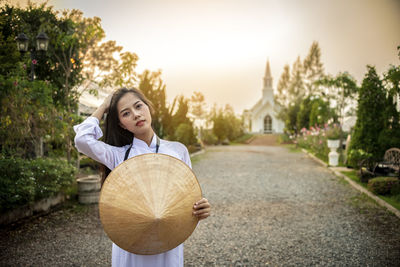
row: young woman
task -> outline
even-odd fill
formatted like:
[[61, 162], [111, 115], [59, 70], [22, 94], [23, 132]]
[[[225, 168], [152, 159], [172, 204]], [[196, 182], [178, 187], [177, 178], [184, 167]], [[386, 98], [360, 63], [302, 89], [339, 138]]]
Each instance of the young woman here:
[[[161, 153], [170, 155], [181, 160], [191, 167], [190, 157], [187, 149], [183, 144], [159, 139], [154, 132], [151, 125], [152, 121], [151, 115], [152, 109], [152, 105], [139, 90], [122, 88], [107, 97], [101, 106], [88, 118], [80, 124], [73, 127], [76, 133], [75, 142], [78, 151], [105, 165], [110, 170], [112, 170], [126, 159], [138, 155], [148, 153]], [[125, 266], [149, 266], [153, 267], [160, 266], [183, 266], [183, 244], [167, 252], [155, 255], [138, 255], [130, 253], [113, 244], [112, 249], [112, 266], [118, 267]], [[201, 220], [207, 218], [210, 214], [211, 207], [207, 199], [203, 198], [194, 204], [193, 210], [193, 214]], [[105, 142], [97, 140], [102, 136], [102, 132], [99, 126], [99, 122], [102, 118], [104, 113], [108, 113], [105, 125]]]

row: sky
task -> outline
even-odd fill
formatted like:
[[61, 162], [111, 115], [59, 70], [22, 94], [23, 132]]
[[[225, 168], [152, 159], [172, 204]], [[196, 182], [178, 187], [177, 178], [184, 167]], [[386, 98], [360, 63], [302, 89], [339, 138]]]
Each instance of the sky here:
[[[166, 85], [167, 97], [170, 103], [175, 96], [182, 94], [189, 98], [195, 90], [202, 92], [209, 107], [216, 103], [219, 107], [229, 103], [237, 113], [250, 108], [261, 98], [266, 62], [270, 61], [271, 70], [275, 90], [285, 64], [292, 65], [298, 56], [305, 58], [313, 41], [317, 41], [320, 45], [325, 72], [332, 75], [345, 71], [349, 72], [360, 84], [366, 72], [366, 64], [374, 65], [380, 74], [387, 70], [391, 64], [400, 65], [397, 47], [400, 43], [400, 0], [211, 0], [68, 0], [49, 0], [48, 4], [57, 10], [68, 9], [81, 9], [86, 17], [101, 17], [107, 40], [114, 40], [127, 51], [135, 52], [139, 57], [137, 70], [139, 74], [145, 69], [162, 71], [162, 78]], [[25, 4], [27, 0], [11, 0], [11, 2]]]

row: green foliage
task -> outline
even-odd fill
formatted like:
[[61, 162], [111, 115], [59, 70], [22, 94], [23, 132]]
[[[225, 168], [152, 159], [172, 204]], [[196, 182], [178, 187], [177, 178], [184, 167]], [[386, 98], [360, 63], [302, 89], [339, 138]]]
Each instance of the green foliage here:
[[339, 119], [341, 124], [345, 115], [345, 108], [350, 106], [350, 105], [354, 104], [354, 100], [357, 94], [358, 89], [355, 80], [349, 73], [345, 72], [344, 73], [340, 73], [334, 77], [329, 75], [322, 78], [315, 83], [322, 85], [326, 87], [327, 91], [325, 95], [329, 103], [334, 102], [335, 109], [334, 113], [339, 118], [334, 117], [334, 121], [338, 121], [336, 120]]
[[368, 153], [361, 149], [350, 149], [347, 155], [347, 165], [352, 167], [354, 168], [358, 168], [359, 166], [359, 164], [362, 160], [373, 157], [371, 153]]
[[382, 147], [378, 140], [381, 132], [385, 125], [385, 117], [384, 110], [387, 103], [382, 82], [376, 72], [375, 67], [368, 66], [368, 71], [359, 90], [359, 94], [357, 115], [357, 119], [350, 146], [351, 149], [361, 149], [368, 153], [370, 153], [379, 158], [383, 156], [384, 151], [388, 148]]
[[195, 134], [194, 135], [194, 130], [191, 124], [185, 123], [181, 123], [176, 129], [174, 135], [176, 139], [176, 141], [180, 142], [186, 145], [192, 144], [196, 143], [197, 140]]
[[213, 126], [213, 133], [217, 138], [218, 142], [221, 143], [227, 139], [230, 141], [236, 140], [239, 136], [243, 135], [243, 131], [242, 120], [236, 117], [232, 107], [226, 104], [225, 109], [221, 109], [217, 110], [215, 106], [210, 115]]
[[278, 137], [278, 143], [281, 144], [292, 144], [293, 142], [293, 141], [290, 137], [289, 135], [285, 134], [280, 134]]
[[330, 126], [329, 125], [325, 132], [327, 139], [335, 140], [340, 139], [340, 138], [342, 135], [342, 131], [339, 125], [338, 124], [334, 124]]
[[321, 61], [321, 51], [318, 42], [314, 41], [311, 46], [308, 54], [303, 62], [303, 72], [305, 92], [305, 96], [317, 95], [321, 94], [319, 86], [316, 81], [320, 79], [324, 76], [324, 69], [323, 64]]
[[305, 127], [309, 127], [310, 123], [310, 115], [312, 107], [312, 102], [311, 97], [307, 97], [303, 99], [300, 105], [298, 113], [297, 112], [296, 123], [297, 129], [300, 129]]
[[327, 146], [327, 139], [325, 134], [323, 130], [313, 128], [312, 132], [307, 130], [306, 131], [302, 130], [303, 134], [297, 137], [296, 141], [299, 147], [305, 148], [305, 149], [309, 150], [319, 158], [325, 161], [326, 163], [328, 160], [328, 154], [330, 150]]
[[[312, 102], [311, 110], [309, 116], [309, 127], [317, 125], [324, 125], [333, 117], [335, 121], [336, 116], [333, 110], [331, 110], [329, 106], [329, 102], [325, 101], [322, 99], [318, 97], [316, 97]], [[306, 127], [308, 126], [304, 126], [302, 127]]]
[[74, 181], [75, 167], [62, 160], [46, 159], [44, 158], [32, 160], [27, 160], [19, 158], [4, 158], [2, 155], [0, 162], [0, 168], [2, 171], [0, 175], [0, 211], [3, 212], [21, 206], [33, 203], [35, 201], [55, 195], [59, 192], [67, 189]]
[[37, 142], [39, 137], [54, 133], [55, 117], [57, 113], [53, 103], [52, 92], [54, 88], [51, 84], [41, 81], [37, 81], [30, 82], [25, 78], [20, 78], [16, 75], [4, 76], [0, 75], [0, 83], [2, 87], [0, 94], [1, 111], [0, 120], [0, 144], [3, 150], [9, 152], [12, 150], [23, 156], [27, 156], [26, 152], [29, 151], [29, 147]]
[[218, 143], [218, 139], [215, 135], [212, 130], [202, 129], [201, 132], [201, 140], [202, 140], [204, 144], [209, 145], [216, 145]]
[[[399, 195], [400, 197], [400, 182], [392, 186], [390, 193], [392, 195]], [[400, 198], [399, 199], [400, 201]]]
[[234, 143], [238, 143], [245, 144], [255, 135], [253, 134], [248, 133], [244, 134], [240, 136], [234, 140], [233, 141]]
[[80, 168], [86, 168], [88, 167], [92, 169], [93, 170], [99, 170], [100, 166], [100, 163], [88, 157], [82, 157], [84, 158], [80, 158]]
[[164, 138], [168, 133], [168, 128], [172, 120], [172, 116], [169, 111], [166, 104], [166, 87], [161, 78], [161, 72], [151, 72], [146, 70], [139, 76], [140, 80], [139, 88], [147, 98], [151, 101], [153, 105], [154, 111], [152, 115], [152, 125], [156, 133], [160, 138]]
[[367, 186], [370, 191], [376, 194], [382, 195], [389, 194], [391, 191], [393, 187], [397, 187], [399, 184], [399, 180], [398, 178], [390, 177], [379, 177], [371, 179], [370, 179]]

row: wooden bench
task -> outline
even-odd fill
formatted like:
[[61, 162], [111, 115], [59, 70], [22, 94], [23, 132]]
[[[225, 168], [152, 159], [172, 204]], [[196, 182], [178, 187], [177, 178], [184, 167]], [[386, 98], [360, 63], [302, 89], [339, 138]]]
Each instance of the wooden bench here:
[[360, 170], [361, 181], [372, 177], [381, 176], [396, 176], [400, 178], [400, 148], [390, 148], [385, 152], [382, 162], [372, 158], [365, 159], [361, 161], [359, 165]]

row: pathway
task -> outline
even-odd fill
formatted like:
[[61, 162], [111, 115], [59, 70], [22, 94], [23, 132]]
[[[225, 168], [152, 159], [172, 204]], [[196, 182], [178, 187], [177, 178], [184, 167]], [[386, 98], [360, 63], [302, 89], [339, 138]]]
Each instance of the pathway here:
[[[283, 147], [275, 146], [218, 146], [210, 149], [205, 153], [194, 158], [193, 165], [205, 195], [213, 205], [213, 213], [211, 217], [201, 222], [193, 234], [185, 243], [185, 266], [268, 266], [308, 266], [312, 265], [333, 266], [395, 266], [400, 260], [400, 220], [374, 203], [327, 170], [302, 153], [294, 153]], [[62, 209], [51, 214], [11, 228], [0, 230], [0, 266], [109, 266], [111, 257], [111, 243], [102, 230], [98, 217], [96, 205], [83, 207], [79, 206]]]

